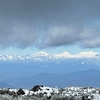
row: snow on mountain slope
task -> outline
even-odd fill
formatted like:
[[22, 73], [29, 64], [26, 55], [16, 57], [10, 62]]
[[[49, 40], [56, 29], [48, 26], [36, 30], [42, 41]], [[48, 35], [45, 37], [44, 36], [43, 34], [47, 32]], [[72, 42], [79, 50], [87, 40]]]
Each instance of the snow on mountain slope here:
[[68, 52], [64, 52], [60, 54], [48, 54], [42, 51], [40, 52], [36, 52], [36, 53], [24, 56], [10, 55], [0, 55], [0, 61], [13, 61], [11, 62], [15, 61], [19, 61], [17, 62], [21, 61], [26, 62], [41, 61], [39, 62], [44, 61], [42, 62], [51, 61], [61, 61], [71, 59], [86, 59], [90, 60], [88, 61], [93, 60], [98, 63], [99, 60], [100, 62], [100, 53], [96, 52], [91, 52], [93, 51], [87, 52], [83, 52], [73, 55], [69, 54]]
[[67, 52], [64, 52], [60, 54], [54, 54], [53, 56], [56, 58], [71, 58], [75, 57]]
[[75, 55], [74, 56], [74, 57], [79, 58], [92, 58], [96, 56], [96, 55], [100, 53], [90, 51], [88, 52], [82, 52]]
[[46, 61], [49, 60], [53, 58], [52, 55], [46, 53], [42, 51], [40, 52], [36, 52], [36, 53], [25, 56], [25, 59], [31, 61], [44, 61], [42, 60]]

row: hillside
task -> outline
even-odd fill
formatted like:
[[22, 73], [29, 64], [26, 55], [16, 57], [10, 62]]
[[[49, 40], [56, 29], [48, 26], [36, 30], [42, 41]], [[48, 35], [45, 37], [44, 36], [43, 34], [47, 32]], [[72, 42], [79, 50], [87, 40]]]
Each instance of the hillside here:
[[99, 88], [85, 87], [73, 87], [69, 86], [71, 87], [59, 88], [54, 88], [46, 86], [41, 85], [37, 85], [35, 86], [31, 89], [30, 90], [26, 89], [13, 89], [9, 88], [8, 90], [8, 88], [4, 89], [0, 89], [0, 100], [100, 100], [100, 90]]
[[68, 73], [62, 74], [58, 75], [60, 74], [43, 73], [27, 77], [19, 78], [12, 78], [8, 79], [10, 78], [3, 80], [6, 82], [13, 85], [13, 86], [17, 87], [30, 88], [35, 85], [37, 84], [41, 85], [45, 85], [54, 87], [56, 86], [62, 88], [66, 86], [89, 86], [96, 87], [100, 87], [100, 70], [91, 69], [91, 70], [84, 71], [80, 71]]

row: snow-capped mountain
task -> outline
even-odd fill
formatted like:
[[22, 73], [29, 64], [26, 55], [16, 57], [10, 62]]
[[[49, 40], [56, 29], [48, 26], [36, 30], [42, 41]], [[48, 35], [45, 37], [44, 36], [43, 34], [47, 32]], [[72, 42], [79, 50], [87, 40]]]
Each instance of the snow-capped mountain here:
[[67, 53], [69, 52], [64, 52], [60, 54], [49, 54], [45, 52], [41, 51], [42, 52], [36, 52], [36, 53], [24, 56], [10, 55], [0, 55], [0, 61], [9, 61], [14, 62], [12, 61], [16, 62], [20, 62], [18, 61], [23, 62], [35, 62], [33, 61], [37, 62], [35, 61], [42, 62], [59, 62], [60, 64], [61, 61], [65, 61], [73, 59], [74, 60], [83, 60], [84, 58], [84, 61], [82, 63], [83, 65], [85, 60], [85, 62], [96, 62], [94, 63], [99, 64], [100, 62], [100, 53], [96, 52], [88, 51], [90, 52], [82, 52], [74, 55]]
[[32, 61], [48, 61], [53, 59], [53, 56], [42, 51], [40, 52], [36, 52], [36, 53], [25, 56], [24, 57], [25, 59], [23, 60]]

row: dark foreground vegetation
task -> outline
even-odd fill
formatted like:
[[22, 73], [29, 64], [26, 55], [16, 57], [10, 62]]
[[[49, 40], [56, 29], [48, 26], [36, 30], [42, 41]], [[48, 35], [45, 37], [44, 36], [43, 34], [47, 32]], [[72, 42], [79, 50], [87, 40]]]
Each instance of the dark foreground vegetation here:
[[53, 88], [45, 86], [39, 85], [34, 86], [32, 89], [29, 90], [25, 89], [9, 89], [11, 88], [0, 89], [0, 100], [100, 100], [100, 90], [99, 88], [85, 87], [68, 87], [59, 89], [57, 88]]

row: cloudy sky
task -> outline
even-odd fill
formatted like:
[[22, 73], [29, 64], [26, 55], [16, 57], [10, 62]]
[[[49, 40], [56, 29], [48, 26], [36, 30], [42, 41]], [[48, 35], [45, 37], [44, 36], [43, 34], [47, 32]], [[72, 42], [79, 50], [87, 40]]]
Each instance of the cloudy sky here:
[[95, 51], [99, 52], [100, 50], [100, 0], [0, 0], [0, 54], [23, 54], [21, 55], [33, 53], [37, 51], [45, 51], [49, 53], [58, 53], [62, 52], [67, 51], [70, 53], [77, 53], [83, 51]]

